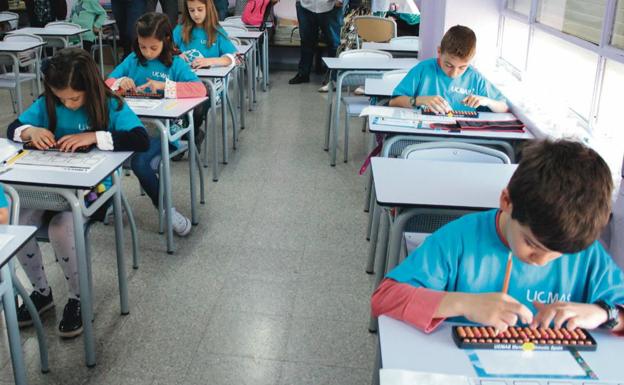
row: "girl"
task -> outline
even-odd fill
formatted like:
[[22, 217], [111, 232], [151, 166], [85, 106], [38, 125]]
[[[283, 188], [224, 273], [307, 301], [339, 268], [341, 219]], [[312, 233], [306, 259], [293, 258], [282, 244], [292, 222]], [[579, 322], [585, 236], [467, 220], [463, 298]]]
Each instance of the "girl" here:
[[[219, 26], [216, 10], [212, 0], [191, 0], [184, 2], [184, 10], [182, 24], [176, 26], [173, 32], [173, 39], [175, 44], [182, 52], [187, 61], [191, 64], [192, 68], [205, 68], [213, 66], [228, 66], [235, 63], [236, 48], [227, 37], [227, 33]], [[208, 101], [200, 108], [196, 109], [194, 116], [196, 145], [200, 148], [205, 135], [199, 128], [202, 123], [208, 108]]]
[[103, 22], [106, 20], [106, 12], [97, 0], [76, 0], [72, 8], [71, 15], [71, 22], [78, 24], [84, 28], [90, 29], [89, 31], [82, 34], [83, 40], [83, 48], [88, 52], [90, 52], [92, 46], [95, 42], [97, 37], [96, 35], [102, 27]]
[[[152, 12], [145, 14], [138, 19], [136, 28], [137, 38], [134, 43], [134, 52], [127, 57], [119, 66], [114, 69], [106, 83], [115, 91], [139, 91], [164, 92], [165, 98], [201, 97], [206, 96], [206, 90], [203, 84], [183, 59], [178, 56], [173, 44], [171, 26], [166, 15]], [[151, 138], [149, 149], [146, 153], [136, 154], [132, 160], [132, 168], [155, 207], [158, 207], [158, 198], [159, 186], [157, 172], [161, 154], [161, 143], [159, 138]], [[173, 208], [171, 213], [174, 231], [181, 236], [187, 235], [191, 229], [191, 221]]]
[[[44, 150], [54, 147], [61, 151], [72, 152], [80, 147], [95, 145], [101, 150], [122, 151], [145, 151], [148, 146], [148, 134], [138, 118], [121, 99], [107, 88], [92, 57], [84, 50], [77, 48], [68, 48], [59, 51], [50, 59], [43, 62], [41, 68], [44, 79], [45, 93], [8, 127], [7, 137], [17, 142], [31, 142], [36, 149]], [[70, 338], [81, 334], [82, 326], [75, 245], [72, 216], [70, 212], [50, 212], [22, 209], [20, 215], [20, 224], [41, 226], [45, 218], [51, 218], [49, 224], [49, 239], [67, 280], [69, 296], [59, 327], [61, 337]], [[18, 253], [18, 258], [35, 290], [29, 295], [40, 314], [54, 306], [52, 294], [43, 266], [40, 248], [33, 237]], [[23, 304], [18, 310], [18, 320], [21, 326], [31, 325], [33, 320]], [[95, 219], [103, 219], [107, 207], [102, 207], [94, 215]], [[103, 183], [110, 185], [110, 180]]]

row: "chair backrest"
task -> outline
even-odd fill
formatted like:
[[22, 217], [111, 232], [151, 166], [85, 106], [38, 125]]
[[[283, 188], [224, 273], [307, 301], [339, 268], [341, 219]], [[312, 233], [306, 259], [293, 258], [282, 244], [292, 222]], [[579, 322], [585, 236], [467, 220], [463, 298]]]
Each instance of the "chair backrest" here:
[[9, 21], [8, 23], [11, 30], [15, 30], [18, 26], [19, 16], [17, 13], [8, 11], [2, 11], [4, 12], [0, 12], [0, 15], [5, 15], [14, 17], [14, 20]]
[[236, 24], [223, 22], [219, 24], [222, 26], [226, 33], [230, 34], [234, 32], [248, 32], [247, 28], [238, 24]]
[[402, 151], [401, 157], [405, 159], [433, 160], [438, 161], [467, 162], [476, 163], [491, 163], [510, 164], [511, 162], [508, 156], [500, 151], [486, 147], [470, 143], [445, 141], [447, 142], [433, 142], [414, 144], [407, 147]]
[[243, 45], [242, 41], [241, 40], [241, 39], [234, 37], [229, 37], [229, 39], [233, 44], [238, 45]]
[[55, 22], [50, 22], [45, 25], [46, 29], [48, 27], [61, 27], [66, 28], [70, 30], [72, 29], [76, 29], [78, 30], [83, 29], [80, 25], [75, 23], [64, 21], [53, 21]]
[[417, 36], [401, 36], [399, 37], [395, 37], [390, 40], [390, 43], [411, 48], [416, 51], [419, 50], [419, 44], [420, 46], [419, 37]]
[[358, 48], [359, 46], [359, 41], [378, 42], [388, 42], [393, 38], [397, 36], [397, 27], [396, 22], [392, 19], [374, 16], [358, 16], [354, 18], [354, 23], [358, 38]]
[[371, 58], [392, 59], [392, 54], [388, 52], [378, 50], [362, 49], [357, 49], [355, 50], [350, 50], [341, 52], [339, 56], [341, 58]]
[[[36, 35], [23, 33], [10, 33], [5, 36], [4, 41], [7, 42], [34, 42], [36, 43], [44, 41], [42, 37]], [[40, 46], [29, 51], [21, 52], [17, 55], [20, 66], [28, 66], [34, 64], [34, 60], [36, 60], [38, 51], [40, 53], [43, 46]]]
[[409, 70], [407, 69], [399, 69], [401, 70], [396, 70], [388, 71], [383, 73], [382, 78], [383, 79], [390, 82], [395, 82], [397, 83], [401, 81], [405, 76]]
[[223, 23], [228, 24], [239, 25], [244, 27], [245, 25], [246, 24], [242, 21], [242, 17], [240, 16], [229, 16], [231, 17], [227, 17], [220, 23], [223, 24]]
[[20, 201], [19, 196], [16, 190], [12, 186], [2, 183], [1, 185], [4, 190], [5, 195], [9, 203], [9, 224], [18, 224], [19, 222]]

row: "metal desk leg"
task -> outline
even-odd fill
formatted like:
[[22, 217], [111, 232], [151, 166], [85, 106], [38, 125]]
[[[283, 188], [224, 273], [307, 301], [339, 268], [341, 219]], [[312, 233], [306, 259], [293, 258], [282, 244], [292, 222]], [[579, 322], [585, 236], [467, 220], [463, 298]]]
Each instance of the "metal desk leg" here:
[[[231, 98], [229, 94], [229, 75], [227, 84], [228, 88], [226, 89], [227, 99], [227, 107], [230, 112], [232, 121], [233, 131], [233, 136], [232, 134], [233, 142], [233, 149], [235, 150], [237, 149], [238, 133], [238, 129], [239, 131], [237, 116], [235, 112], [234, 99]], [[234, 79], [236, 80], [238, 75], [236, 73]]]
[[99, 61], [101, 73], [102, 77], [104, 77], [104, 73], [103, 54], [103, 38], [102, 29], [104, 28], [100, 28], [98, 32], [99, 48]]
[[262, 61], [262, 65], [263, 79], [262, 88], [263, 92], [267, 92], [268, 80], [268, 33], [267, 29], [264, 29], [263, 34], [262, 53], [261, 57]]
[[136, 224], [131, 208], [124, 194], [121, 194], [122, 204], [127, 214], [130, 229], [131, 229], [132, 244], [133, 256], [133, 269], [138, 269], [140, 261], [140, 256], [138, 248], [138, 237], [137, 233]]
[[195, 123], [193, 119], [193, 112], [189, 110], [188, 117], [191, 127], [189, 134], [188, 149], [189, 157], [190, 190], [191, 208], [191, 221], [193, 225], [198, 225], [198, 217], [196, 205], [196, 191], [195, 187], [196, 173], [196, 157], [197, 151], [195, 143], [194, 125]]
[[[217, 137], [216, 130], [217, 132], [216, 113], [216, 92], [214, 83], [208, 79], [206, 82], [209, 88], [210, 104], [210, 109], [209, 111], [211, 119], [208, 135], [208, 140], [204, 140], [204, 167], [208, 167], [208, 142], [211, 146], [212, 167], [213, 181], [218, 181], [218, 154]], [[208, 120], [206, 116], [206, 126], [208, 130]]]
[[119, 288], [120, 300], [121, 315], [128, 315], [129, 313], [127, 276], [125, 267], [124, 248], [123, 219], [122, 206], [121, 181], [116, 171], [112, 173], [113, 185], [115, 185], [117, 190], [113, 198], [114, 223], [115, 229], [116, 250]]
[[253, 64], [254, 60], [253, 55], [253, 48], [247, 53], [246, 60], [247, 83], [248, 89], [247, 96], [249, 105], [248, 110], [252, 112], [254, 108], [253, 102], [254, 104], [253, 95], [253, 83], [254, 79], [253, 72]]
[[223, 163], [227, 165], [229, 157], [228, 139], [227, 132], [228, 128], [227, 121], [227, 93], [228, 83], [227, 78], [223, 78], [223, 88], [221, 92], [221, 107], [222, 129], [223, 156]]
[[[376, 257], [375, 280], [374, 288], [376, 289], [385, 275], [386, 258], [389, 221], [389, 213], [387, 213], [385, 209], [382, 209], [380, 221], [381, 220], [379, 232], [379, 239], [377, 247]], [[371, 316], [369, 324], [369, 331], [373, 332], [377, 331], [377, 318], [372, 316]]]
[[324, 150], [327, 151], [329, 150], [329, 142], [332, 120], [332, 113], [333, 97], [332, 76], [332, 72], [330, 69], [329, 74], [329, 83], [327, 99], [328, 112], [327, 113], [327, 120], [325, 134], [325, 141]]
[[154, 121], [160, 129], [161, 149], [161, 160], [163, 171], [160, 176], [164, 189], [164, 198], [165, 224], [166, 224], [165, 228], [167, 247], [167, 253], [172, 254], [175, 252], [175, 248], [173, 238], [172, 219], [171, 215], [172, 201], [170, 165], [169, 146], [169, 137], [170, 123], [168, 119], [166, 119], [164, 125], [161, 120], [156, 120]]
[[344, 77], [344, 73], [337, 76], [335, 104], [333, 116], [333, 140], [331, 143], [330, 164], [333, 168], [336, 163], [336, 155], [338, 140], [339, 135], [338, 135], [340, 124], [339, 120], [340, 116], [341, 96], [342, 81]]
[[2, 300], [4, 308], [4, 312], [10, 351], [14, 376], [15, 385], [26, 385], [26, 378], [25, 369], [17, 319], [12, 279], [11, 268], [8, 263], [1, 269], [0, 274], [2, 281], [0, 287], [2, 287]]
[[19, 80], [20, 71], [19, 70], [19, 63], [17, 57], [17, 56], [12, 54], [13, 62], [13, 68], [16, 84], [16, 91], [17, 107], [18, 117], [23, 112], [22, 95], [21, 84]]
[[253, 61], [252, 59], [253, 73], [252, 91], [253, 95], [253, 103], [257, 102], [256, 96], [257, 80], [257, 57], [256, 57], [258, 50], [258, 46], [257, 41], [254, 41], [252, 45], [253, 55], [252, 54]]
[[245, 107], [244, 105], [245, 97], [244, 74], [242, 68], [238, 68], [237, 72], [238, 98], [239, 99], [238, 104], [239, 112], [240, 126], [241, 130], [245, 128]]

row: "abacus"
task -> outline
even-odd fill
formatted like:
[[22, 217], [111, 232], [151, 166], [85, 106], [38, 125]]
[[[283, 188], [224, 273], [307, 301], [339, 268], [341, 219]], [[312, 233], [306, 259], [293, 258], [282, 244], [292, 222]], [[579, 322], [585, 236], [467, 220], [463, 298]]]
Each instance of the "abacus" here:
[[158, 92], [152, 93], [137, 92], [131, 91], [127, 91], [120, 94], [122, 97], [136, 98], [161, 99], [164, 98], [164, 93], [156, 93]]
[[478, 118], [479, 116], [479, 112], [477, 111], [471, 111], [453, 110], [449, 112], [446, 114], [440, 114], [432, 110], [427, 107], [423, 107], [421, 111], [423, 115], [433, 115], [450, 117], [471, 118]]
[[[33, 142], [26, 142], [23, 144], [23, 148], [27, 150], [44, 151], [53, 151], [57, 152], [61, 150], [60, 149], [56, 147], [51, 147], [46, 150], [40, 150], [35, 147], [32, 143]], [[74, 152], [79, 153], [86, 153], [90, 152], [94, 147], [95, 149], [95, 145], [91, 145], [87, 146], [82, 146], [75, 149]]]
[[452, 336], [457, 346], [461, 349], [483, 349], [506, 350], [541, 350], [550, 351], [573, 350], [593, 351], [597, 349], [597, 343], [587, 330], [579, 328], [571, 330], [563, 328], [557, 329], [551, 328], [510, 327], [505, 331], [497, 334], [493, 327], [479, 326], [452, 326]]

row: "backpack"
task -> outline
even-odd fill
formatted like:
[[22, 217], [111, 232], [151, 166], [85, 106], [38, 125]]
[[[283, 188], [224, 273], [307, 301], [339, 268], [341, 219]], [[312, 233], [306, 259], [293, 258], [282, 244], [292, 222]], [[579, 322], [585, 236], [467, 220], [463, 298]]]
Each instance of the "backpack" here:
[[265, 15], [266, 10], [270, 3], [270, 0], [249, 0], [245, 6], [242, 15], [242, 20], [245, 24], [254, 26], [259, 27], [263, 23]]

